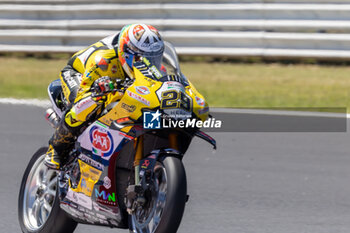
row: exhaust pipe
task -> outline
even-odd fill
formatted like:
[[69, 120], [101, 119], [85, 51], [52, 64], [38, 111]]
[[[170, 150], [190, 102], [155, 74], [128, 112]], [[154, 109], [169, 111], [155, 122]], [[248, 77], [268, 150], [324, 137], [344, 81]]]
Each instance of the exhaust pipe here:
[[45, 113], [45, 118], [53, 128], [57, 128], [59, 124], [59, 120], [60, 120], [56, 113], [52, 108], [48, 108]]

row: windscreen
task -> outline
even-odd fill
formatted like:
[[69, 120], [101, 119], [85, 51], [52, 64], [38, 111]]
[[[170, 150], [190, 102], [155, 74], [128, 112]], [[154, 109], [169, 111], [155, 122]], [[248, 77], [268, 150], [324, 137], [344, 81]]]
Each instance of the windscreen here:
[[164, 76], [167, 75], [175, 75], [179, 77], [179, 81], [185, 85], [186, 87], [188, 84], [187, 78], [181, 73], [180, 67], [177, 54], [175, 49], [173, 45], [166, 41], [164, 43], [165, 47], [163, 56], [162, 61], [161, 71]]

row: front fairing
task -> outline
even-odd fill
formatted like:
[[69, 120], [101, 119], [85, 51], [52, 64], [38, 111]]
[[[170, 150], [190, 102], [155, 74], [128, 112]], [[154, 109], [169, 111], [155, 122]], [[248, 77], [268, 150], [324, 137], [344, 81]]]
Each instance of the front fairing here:
[[[153, 76], [147, 75], [147, 78], [139, 69], [134, 67], [135, 80], [125, 91], [123, 96], [115, 107], [107, 114], [98, 120], [109, 126], [118, 119], [129, 118], [135, 122], [142, 122], [143, 111], [155, 111], [159, 109], [161, 112], [172, 115], [172, 113], [179, 113], [189, 115], [194, 118], [204, 121], [208, 118], [209, 112], [208, 104], [205, 99], [196, 89], [192, 83], [188, 81], [186, 77], [181, 73], [175, 49], [167, 42], [162, 64], [162, 74], [171, 75], [176, 75], [180, 80], [179, 82], [171, 81], [160, 81], [161, 79], [155, 75]], [[121, 130], [127, 132], [132, 128], [130, 127], [126, 127]]]

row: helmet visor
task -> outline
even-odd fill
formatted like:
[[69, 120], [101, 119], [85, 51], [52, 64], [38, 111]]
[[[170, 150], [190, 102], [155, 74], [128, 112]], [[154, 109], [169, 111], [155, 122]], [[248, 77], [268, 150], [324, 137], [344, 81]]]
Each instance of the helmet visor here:
[[161, 65], [163, 54], [159, 54], [161, 55], [153, 56], [144, 56], [144, 58], [146, 58], [150, 63], [149, 67], [153, 66], [154, 65], [159, 71], [161, 67]]
[[150, 67], [154, 65], [158, 70], [161, 68], [161, 64], [163, 55], [163, 49], [159, 51], [155, 52], [143, 52], [139, 51], [135, 52], [127, 48], [125, 52], [125, 58], [126, 62], [131, 69], [133, 68], [133, 63], [137, 61], [141, 58], [146, 58], [150, 63], [148, 66]]

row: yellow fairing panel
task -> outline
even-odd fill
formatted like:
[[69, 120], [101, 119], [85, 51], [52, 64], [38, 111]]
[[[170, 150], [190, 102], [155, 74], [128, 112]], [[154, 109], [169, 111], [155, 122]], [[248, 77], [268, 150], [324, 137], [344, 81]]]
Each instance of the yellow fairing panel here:
[[91, 197], [93, 190], [94, 185], [96, 184], [100, 177], [102, 173], [103, 172], [99, 170], [94, 168], [91, 166], [79, 160], [78, 160], [80, 168], [81, 176], [81, 178], [77, 188], [76, 189], [70, 188], [75, 192], [79, 192], [83, 193], [88, 196]]
[[[136, 79], [132, 85], [125, 91], [124, 95], [121, 99], [116, 107], [100, 119], [99, 120], [107, 125], [111, 125], [111, 121], [122, 118], [127, 117], [136, 120], [142, 116], [142, 109], [145, 108], [153, 109], [159, 106], [159, 101], [157, 96], [156, 91], [161, 87], [162, 83], [145, 77], [135, 68], [135, 73]], [[124, 128], [123, 131], [127, 131], [131, 128]]]
[[208, 104], [204, 98], [196, 89], [191, 82], [188, 83], [191, 84], [187, 87], [186, 88], [186, 93], [192, 98], [193, 106], [193, 111], [197, 116], [200, 120], [204, 121], [208, 118], [209, 114], [209, 108]]
[[[132, 85], [127, 89], [117, 105], [109, 112], [98, 120], [107, 125], [110, 125], [113, 120], [115, 120], [128, 117], [134, 120], [139, 119], [142, 115], [142, 109], [152, 109], [160, 107], [160, 100], [158, 99], [157, 92], [162, 87], [163, 83], [146, 77], [138, 70], [134, 69], [136, 79]], [[194, 87], [191, 83], [184, 89], [186, 93], [191, 99], [192, 107], [191, 111], [192, 111], [196, 114], [198, 118], [204, 121], [208, 118], [209, 111], [208, 105], [204, 98]], [[121, 130], [127, 133], [132, 127], [126, 127]]]

